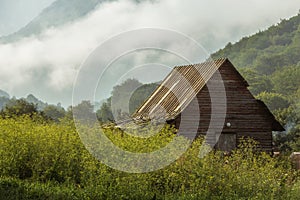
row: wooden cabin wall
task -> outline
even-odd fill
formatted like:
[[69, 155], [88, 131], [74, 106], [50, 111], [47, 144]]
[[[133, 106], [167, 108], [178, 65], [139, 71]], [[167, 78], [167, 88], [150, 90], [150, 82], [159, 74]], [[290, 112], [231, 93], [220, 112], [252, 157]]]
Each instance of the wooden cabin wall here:
[[[250, 137], [259, 142], [260, 146], [264, 152], [272, 152], [272, 130], [271, 121], [268, 116], [255, 99], [247, 88], [248, 85], [235, 69], [230, 62], [227, 62], [222, 65], [219, 70], [222, 76], [226, 91], [227, 101], [227, 112], [222, 134], [231, 133], [237, 133], [238, 143], [242, 137]], [[207, 85], [197, 95], [197, 99], [199, 103], [200, 117], [200, 122], [197, 134], [206, 134], [211, 118], [211, 101]], [[189, 128], [199, 122], [194, 120], [198, 118], [199, 113], [192, 111], [197, 110], [195, 106], [199, 106], [194, 103], [189, 105], [183, 112], [189, 111], [184, 115], [185, 124], [186, 127], [180, 129], [184, 131], [184, 135], [188, 135], [194, 131]], [[176, 128], [179, 128], [181, 120], [181, 115], [179, 115], [173, 123], [175, 124]], [[214, 87], [214, 83], [210, 90], [217, 91], [221, 88]], [[225, 123], [230, 123], [232, 127], [227, 127]], [[221, 100], [218, 106], [224, 106]], [[215, 115], [221, 115], [217, 111]], [[214, 78], [210, 79], [213, 81]]]

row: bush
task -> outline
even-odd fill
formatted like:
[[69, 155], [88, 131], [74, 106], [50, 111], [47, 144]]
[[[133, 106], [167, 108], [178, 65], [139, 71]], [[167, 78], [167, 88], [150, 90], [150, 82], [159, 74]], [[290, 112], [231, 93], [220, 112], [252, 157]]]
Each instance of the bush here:
[[287, 100], [285, 96], [277, 93], [273, 93], [263, 92], [256, 96], [257, 99], [259, 99], [265, 103], [271, 111], [280, 110], [288, 108], [290, 104], [288, 100]]
[[[82, 144], [73, 123], [68, 120], [63, 120], [59, 123], [42, 123], [34, 121], [29, 117], [24, 116], [14, 119], [0, 119], [0, 170], [1, 175], [0, 182], [0, 199], [141, 199], [284, 199], [297, 199], [299, 193], [297, 176], [290, 166], [288, 162], [273, 158], [267, 154], [257, 151], [254, 141], [246, 141], [241, 143], [240, 147], [228, 155], [218, 151], [213, 151], [203, 158], [199, 159], [199, 148], [203, 141], [200, 137], [192, 145], [188, 151], [175, 162], [163, 169], [149, 173], [131, 174], [115, 170], [108, 167], [92, 157]], [[135, 152], [146, 152], [161, 148], [171, 141], [174, 129], [170, 127], [165, 127], [156, 135], [149, 138], [143, 142], [139, 139], [125, 134], [118, 129], [108, 128], [105, 133], [115, 144], [124, 149]]]
[[32, 183], [12, 178], [5, 178], [1, 177], [0, 180], [0, 199], [11, 200], [38, 200], [42, 199], [61, 200], [69, 200], [84, 199], [85, 195], [74, 187], [72, 186], [64, 186], [52, 183]]
[[84, 147], [81, 143], [79, 138], [73, 126], [70, 122], [63, 122], [59, 125], [52, 123], [52, 124], [33, 121], [28, 116], [24, 116], [17, 119], [10, 119], [0, 120], [0, 152], [1, 156], [0, 169], [1, 175], [24, 179], [30, 179], [38, 181], [43, 181], [52, 180], [60, 182], [64, 182], [71, 181], [76, 183], [80, 180], [81, 162], [82, 154], [86, 152]]

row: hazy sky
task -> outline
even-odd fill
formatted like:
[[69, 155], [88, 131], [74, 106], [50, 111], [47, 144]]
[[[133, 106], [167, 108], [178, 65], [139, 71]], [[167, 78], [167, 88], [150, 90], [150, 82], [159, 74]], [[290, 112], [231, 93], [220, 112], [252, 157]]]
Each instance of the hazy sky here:
[[6, 35], [16, 31], [27, 24], [27, 23], [39, 14], [43, 8], [47, 7], [50, 4], [56, 0], [0, 0], [0, 36], [2, 35]]
[[[297, 14], [300, 7], [299, 0], [249, 0], [245, 1], [239, 0], [163, 0], [138, 4], [128, 0], [121, 0], [117, 2], [107, 3], [102, 5], [92, 13], [84, 18], [60, 28], [47, 30], [38, 38], [31, 37], [17, 42], [0, 46], [0, 88], [15, 96], [24, 96], [31, 93], [43, 100], [51, 103], [62, 102], [64, 106], [71, 105], [72, 87], [81, 63], [86, 59], [90, 52], [107, 39], [122, 32], [140, 28], [151, 27], [169, 29], [183, 33], [196, 40], [210, 53], [222, 48], [229, 42], [236, 42], [242, 37], [258, 32], [280, 21], [280, 19], [287, 18]], [[0, 30], [12, 30], [35, 16], [46, 5], [52, 0], [0, 0]], [[126, 67], [126, 63], [133, 65], [142, 64], [152, 53], [135, 56], [131, 59], [118, 65]], [[168, 70], [160, 70], [150, 73], [154, 80], [164, 77]], [[157, 62], [164, 60], [165, 65], [177, 64], [177, 59], [168, 59], [160, 57]], [[140, 79], [149, 81], [149, 77]], [[192, 62], [201, 61], [196, 58]], [[173, 40], [174, 44], [178, 42]]]

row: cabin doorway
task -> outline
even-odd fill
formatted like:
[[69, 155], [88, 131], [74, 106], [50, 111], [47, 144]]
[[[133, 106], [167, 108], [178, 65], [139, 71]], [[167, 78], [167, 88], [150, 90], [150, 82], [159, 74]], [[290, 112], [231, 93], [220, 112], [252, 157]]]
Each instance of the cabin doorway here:
[[236, 148], [237, 144], [237, 134], [235, 133], [222, 133], [219, 137], [219, 138], [215, 146], [216, 149], [219, 150], [227, 152], [229, 152]]

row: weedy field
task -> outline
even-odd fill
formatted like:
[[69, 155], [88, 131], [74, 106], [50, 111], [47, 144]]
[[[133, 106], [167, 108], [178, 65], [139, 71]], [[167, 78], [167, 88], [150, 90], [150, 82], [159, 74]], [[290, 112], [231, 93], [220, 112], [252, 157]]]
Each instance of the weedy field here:
[[[202, 139], [197, 139], [183, 156], [169, 166], [155, 172], [131, 174], [111, 169], [94, 158], [85, 148], [80, 139], [72, 121], [68, 119], [64, 119], [59, 122], [50, 122], [38, 117], [23, 116], [14, 118], [0, 119], [0, 176], [0, 199], [130, 199], [299, 199], [300, 193], [300, 177], [299, 172], [293, 170], [288, 159], [284, 157], [273, 158], [269, 155], [256, 151], [256, 145], [254, 141], [246, 140], [230, 155], [226, 156], [221, 152], [215, 151], [200, 159], [198, 155]], [[159, 133], [144, 141], [123, 133], [119, 129], [108, 128], [105, 133], [115, 144], [128, 151], [141, 152], [153, 151], [165, 145], [173, 138], [172, 127], [165, 127]]]

